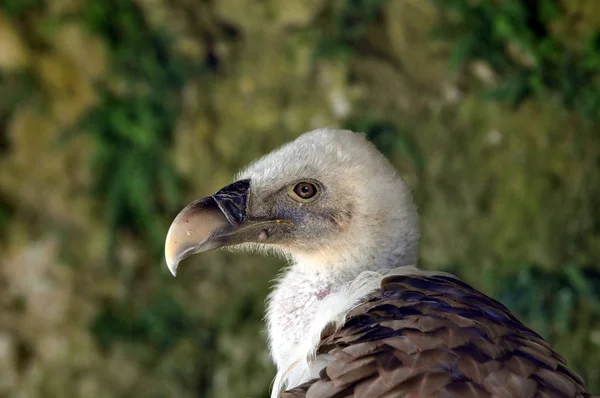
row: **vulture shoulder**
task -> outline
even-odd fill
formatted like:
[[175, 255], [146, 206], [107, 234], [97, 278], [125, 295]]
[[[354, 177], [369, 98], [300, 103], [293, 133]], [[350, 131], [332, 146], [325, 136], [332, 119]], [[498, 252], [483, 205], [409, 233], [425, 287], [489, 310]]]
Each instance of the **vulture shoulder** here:
[[545, 340], [514, 317], [506, 307], [462, 282], [448, 276], [416, 276], [397, 275], [384, 278], [379, 289], [349, 313], [342, 328], [333, 332], [323, 331], [318, 353], [330, 355], [333, 359], [320, 373], [319, 377], [281, 394], [281, 398], [341, 398], [442, 397], [549, 398], [592, 397], [585, 387], [582, 379], [566, 366], [565, 360], [551, 348]]

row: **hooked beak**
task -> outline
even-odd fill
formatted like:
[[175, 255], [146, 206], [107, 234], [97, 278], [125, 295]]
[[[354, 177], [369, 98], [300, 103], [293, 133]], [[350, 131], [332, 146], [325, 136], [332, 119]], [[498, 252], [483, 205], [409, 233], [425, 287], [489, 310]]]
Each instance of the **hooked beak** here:
[[248, 218], [247, 211], [247, 198], [251, 180], [240, 180], [223, 188], [213, 195], [193, 202], [187, 206], [176, 216], [169, 229], [165, 244], [165, 258], [170, 271], [175, 277], [178, 265], [182, 260], [194, 254], [222, 247], [252, 242], [257, 243], [274, 243], [278, 241], [282, 241], [294, 225], [289, 221], [276, 219], [270, 220], [253, 220]]

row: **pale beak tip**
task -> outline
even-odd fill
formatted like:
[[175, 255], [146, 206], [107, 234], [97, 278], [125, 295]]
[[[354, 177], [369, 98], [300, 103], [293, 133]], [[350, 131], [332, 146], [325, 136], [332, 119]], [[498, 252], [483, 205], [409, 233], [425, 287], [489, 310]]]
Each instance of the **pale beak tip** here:
[[179, 262], [179, 260], [177, 256], [173, 256], [167, 251], [166, 250], [165, 257], [166, 263], [169, 270], [171, 274], [175, 277], [176, 277], [177, 270]]
[[171, 237], [173, 229], [173, 224], [169, 229], [165, 243], [165, 258], [167, 266], [172, 275], [176, 277], [177, 270], [180, 259], [177, 253], [177, 248], [173, 241]]
[[176, 277], [177, 271], [177, 263], [172, 263], [168, 261], [167, 260], [167, 265], [169, 270], [173, 276], [174, 277]]

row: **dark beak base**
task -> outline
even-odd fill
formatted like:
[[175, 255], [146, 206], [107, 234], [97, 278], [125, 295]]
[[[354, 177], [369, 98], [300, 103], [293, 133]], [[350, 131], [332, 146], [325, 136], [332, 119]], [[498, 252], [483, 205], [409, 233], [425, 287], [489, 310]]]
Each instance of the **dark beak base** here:
[[222, 189], [213, 195], [196, 201], [188, 205], [176, 216], [169, 229], [165, 244], [165, 256], [168, 267], [172, 274], [176, 275], [178, 264], [184, 259], [196, 253], [202, 252], [217, 248], [251, 242], [264, 243], [283, 240], [294, 224], [285, 220], [249, 220], [247, 214], [247, 202], [250, 180], [240, 180]]

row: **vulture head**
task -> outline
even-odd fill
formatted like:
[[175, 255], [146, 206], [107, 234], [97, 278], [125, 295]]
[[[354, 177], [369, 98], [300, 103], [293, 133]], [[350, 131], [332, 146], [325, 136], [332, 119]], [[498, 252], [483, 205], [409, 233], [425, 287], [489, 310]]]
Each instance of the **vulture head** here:
[[419, 232], [417, 213], [409, 191], [385, 157], [362, 135], [345, 130], [321, 129], [307, 133], [253, 163], [237, 176], [237, 181], [211, 196], [192, 203], [177, 216], [168, 233], [166, 244], [166, 258], [170, 271], [175, 274], [180, 261], [192, 254], [224, 246], [255, 249], [271, 249], [298, 263], [317, 268], [337, 268], [339, 272], [352, 272], [411, 264], [416, 261]]
[[271, 398], [386, 397], [590, 397], [581, 378], [567, 368], [565, 362], [541, 337], [518, 321], [507, 308], [450, 275], [416, 268], [419, 233], [417, 212], [410, 193], [390, 163], [363, 135], [344, 130], [320, 129], [305, 134], [251, 164], [239, 174], [234, 182], [212, 195], [191, 203], [178, 214], [168, 231], [165, 247], [167, 265], [174, 276], [181, 261], [192, 254], [223, 247], [275, 252], [289, 259], [269, 296], [266, 317], [271, 355], [278, 369]]
[[345, 130], [319, 129], [305, 134], [254, 162], [237, 175], [236, 181], [210, 196], [191, 203], [178, 214], [168, 231], [165, 247], [167, 265], [175, 276], [180, 261], [193, 254], [225, 246], [235, 248], [275, 252], [289, 259], [290, 266], [285, 269], [269, 299], [267, 318], [271, 354], [279, 369], [284, 371], [313, 357], [322, 329], [331, 322], [341, 322], [345, 312], [370, 290], [376, 288], [374, 283], [364, 283], [359, 276], [368, 277], [367, 271], [377, 272], [416, 263], [419, 236], [418, 217], [410, 192], [389, 162], [364, 135]]

